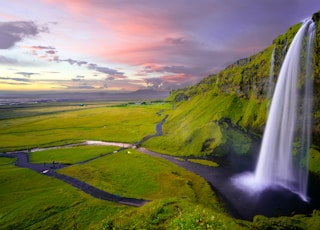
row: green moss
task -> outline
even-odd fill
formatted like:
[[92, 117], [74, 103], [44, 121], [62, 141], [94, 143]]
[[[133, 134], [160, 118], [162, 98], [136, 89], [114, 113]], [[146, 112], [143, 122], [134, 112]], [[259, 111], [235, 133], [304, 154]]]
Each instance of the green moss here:
[[220, 165], [217, 163], [212, 161], [201, 159], [188, 159], [188, 161], [195, 163], [204, 165], [213, 167], [217, 167]]
[[12, 164], [16, 162], [16, 159], [15, 158], [1, 157], [0, 158], [0, 166], [5, 165], [7, 165]]
[[320, 176], [320, 152], [313, 148], [310, 149], [309, 171], [310, 171], [315, 174]]
[[255, 216], [254, 218], [252, 227], [255, 229], [311, 229], [309, 230], [317, 229], [319, 228], [320, 218], [320, 213], [318, 210], [314, 210], [311, 216], [312, 217], [309, 217], [305, 215], [297, 215], [290, 217], [285, 217], [285, 216], [274, 218], [269, 218], [262, 216]]
[[129, 212], [122, 213], [110, 219], [101, 222], [100, 229], [245, 229], [250, 226], [250, 222], [236, 220], [226, 215], [198, 204], [191, 203], [184, 199], [178, 199], [167, 199], [152, 202], [138, 209], [133, 210]]

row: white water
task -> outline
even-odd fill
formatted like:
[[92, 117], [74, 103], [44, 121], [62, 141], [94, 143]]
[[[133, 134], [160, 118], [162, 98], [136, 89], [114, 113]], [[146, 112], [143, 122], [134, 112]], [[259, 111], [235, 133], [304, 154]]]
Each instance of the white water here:
[[[239, 187], [250, 189], [255, 192], [260, 191], [271, 186], [279, 186], [284, 187], [299, 195], [303, 200], [307, 201], [308, 159], [310, 144], [311, 118], [311, 113], [312, 83], [311, 78], [312, 74], [311, 63], [312, 47], [315, 29], [315, 25], [311, 19], [307, 19], [298, 31], [291, 44], [281, 68], [275, 89], [263, 138], [259, 157], [254, 174], [246, 174], [239, 176], [234, 179], [235, 184]], [[295, 133], [301, 133], [299, 140], [296, 138]], [[303, 96], [299, 96], [299, 92], [304, 92]], [[306, 59], [300, 58], [306, 55]], [[304, 45], [306, 40], [308, 45]], [[305, 69], [300, 67], [305, 65]]]

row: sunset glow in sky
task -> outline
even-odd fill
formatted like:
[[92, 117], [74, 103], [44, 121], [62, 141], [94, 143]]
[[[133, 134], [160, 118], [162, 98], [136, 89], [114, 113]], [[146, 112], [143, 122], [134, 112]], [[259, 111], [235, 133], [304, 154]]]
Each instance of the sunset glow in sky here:
[[1, 0], [0, 13], [0, 90], [75, 90], [79, 91], [98, 90], [103, 91], [149, 89], [169, 90], [197, 83], [203, 78], [220, 70], [238, 59], [251, 55], [269, 46], [274, 38], [283, 33], [291, 26], [320, 10], [320, 0], [270, 0], [266, 1], [248, 0], [167, 0], [161, 1], [143, 0]]

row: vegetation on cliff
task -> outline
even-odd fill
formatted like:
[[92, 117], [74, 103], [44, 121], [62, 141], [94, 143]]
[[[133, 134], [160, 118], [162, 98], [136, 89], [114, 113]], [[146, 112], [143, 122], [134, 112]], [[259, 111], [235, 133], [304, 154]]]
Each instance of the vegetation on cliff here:
[[[262, 51], [250, 57], [241, 59], [220, 72], [204, 79], [196, 85], [186, 88], [173, 90], [168, 98], [173, 102], [173, 109], [167, 121], [164, 125], [164, 136], [155, 138], [144, 144], [148, 147], [157, 151], [179, 156], [183, 155], [206, 156], [218, 156], [230, 154], [246, 154], [252, 150], [255, 137], [261, 137], [266, 121], [269, 101], [267, 97], [269, 84], [270, 68], [272, 52], [274, 51], [274, 62], [273, 81], [276, 82], [282, 63], [291, 43], [302, 23], [299, 23], [289, 28], [287, 32], [274, 39], [271, 45]], [[320, 147], [318, 141], [320, 136], [320, 31], [317, 28], [314, 49], [314, 86], [313, 139], [312, 143], [313, 153], [318, 152]], [[318, 28], [320, 24], [320, 16], [318, 12], [312, 16]]]

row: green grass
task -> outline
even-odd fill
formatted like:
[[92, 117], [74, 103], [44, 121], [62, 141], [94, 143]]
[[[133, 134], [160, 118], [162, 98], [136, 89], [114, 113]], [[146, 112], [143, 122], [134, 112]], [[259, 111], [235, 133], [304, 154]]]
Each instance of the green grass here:
[[320, 175], [320, 152], [313, 148], [311, 148], [310, 152], [309, 171], [310, 171], [318, 175], [319, 177]]
[[214, 195], [209, 186], [202, 178], [181, 168], [166, 160], [149, 156], [132, 149], [120, 152], [97, 159], [83, 165], [74, 165], [60, 170], [57, 172], [77, 178], [103, 190], [126, 197], [130, 197], [148, 199], [154, 200], [155, 199], [175, 197], [185, 197], [194, 202], [203, 202], [206, 204], [217, 205], [214, 200]]
[[114, 105], [115, 102], [88, 102], [83, 105], [85, 106], [80, 106], [81, 102], [47, 102], [49, 103], [26, 104], [22, 105], [18, 105], [0, 106], [0, 119], [8, 119], [24, 117], [36, 116], [49, 114], [53, 114], [58, 112], [75, 111], [87, 109], [91, 108], [104, 107], [108, 105]]
[[1, 157], [0, 158], [0, 167], [2, 165], [6, 165], [15, 163], [16, 161], [16, 159], [15, 158]]
[[130, 207], [117, 205], [117, 204], [96, 199], [56, 179], [42, 175], [28, 169], [18, 168], [14, 166], [0, 166], [0, 229], [78, 229], [88, 229], [106, 218], [113, 216], [116, 213], [131, 209]]
[[115, 150], [119, 149], [119, 147], [109, 146], [79, 146], [77, 147], [70, 147], [54, 149], [47, 150], [35, 152], [30, 153], [30, 161], [34, 163], [49, 163], [53, 161], [58, 162], [64, 164], [73, 164], [79, 162], [108, 153], [110, 153], [114, 151]]
[[212, 161], [201, 159], [188, 159], [188, 161], [195, 163], [204, 165], [213, 167], [217, 167], [220, 165], [217, 163]]
[[155, 133], [155, 125], [162, 120], [163, 116], [156, 115], [157, 111], [169, 108], [168, 104], [157, 104], [153, 105], [147, 105], [120, 107], [111, 107], [95, 108], [76, 111], [57, 112], [52, 114], [2, 120], [0, 124], [0, 152], [7, 151], [11, 151], [19, 149], [28, 149], [36, 147], [53, 146], [80, 142], [89, 139], [107, 141], [113, 141], [131, 143], [140, 141], [144, 136]]
[[111, 219], [107, 219], [101, 222], [100, 229], [189, 229], [206, 229], [210, 230], [217, 229], [249, 229], [251, 225], [250, 222], [243, 221], [234, 219], [213, 209], [208, 209], [208, 208], [198, 204], [188, 202], [183, 199], [171, 198], [169, 199], [158, 200], [145, 205], [141, 208], [132, 210], [115, 216]]
[[[153, 138], [143, 144], [144, 146], [155, 151], [177, 156], [203, 156], [212, 154], [219, 146], [225, 145], [236, 150], [240, 154], [246, 154], [250, 148], [251, 144], [251, 140], [248, 136], [224, 122], [220, 123], [221, 119], [229, 118], [233, 126], [236, 125], [242, 121], [244, 112], [249, 110], [249, 103], [245, 100], [239, 98], [235, 95], [223, 95], [217, 96], [207, 93], [201, 96], [196, 96], [189, 100], [177, 105], [176, 108], [171, 111], [166, 123], [163, 126], [164, 135], [159, 137]], [[256, 115], [254, 119], [261, 121], [262, 112], [260, 115]], [[257, 114], [260, 112], [258, 104], [257, 106]], [[239, 137], [237, 140], [233, 137]]]
[[254, 218], [252, 226], [253, 229], [302, 229], [315, 230], [319, 229], [320, 217], [320, 211], [316, 210], [315, 209], [310, 217], [308, 217], [304, 215], [295, 215], [291, 217], [286, 217], [284, 216], [276, 218], [269, 218], [262, 216], [259, 215], [255, 217]]
[[[242, 225], [250, 225], [249, 221], [236, 221], [224, 213], [209, 185], [201, 177], [186, 171], [163, 159], [151, 157], [133, 150], [128, 150], [101, 158], [86, 164], [73, 166], [60, 170], [61, 173], [71, 168], [71, 172], [77, 174], [79, 178], [97, 183], [104, 181], [111, 182], [116, 189], [112, 192], [128, 191], [122, 195], [136, 195], [153, 200], [140, 208], [134, 208], [94, 198], [56, 179], [39, 174], [29, 169], [19, 168], [12, 165], [0, 165], [0, 229], [116, 229], [194, 229], [198, 228], [217, 229], [241, 228]], [[106, 188], [101, 183], [98, 187]]]

